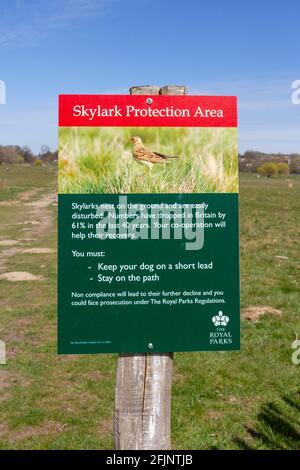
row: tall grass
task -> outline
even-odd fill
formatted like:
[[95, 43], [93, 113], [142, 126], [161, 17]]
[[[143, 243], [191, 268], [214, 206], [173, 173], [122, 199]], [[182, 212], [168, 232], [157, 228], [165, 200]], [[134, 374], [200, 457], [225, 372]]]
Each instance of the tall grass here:
[[[60, 128], [59, 143], [59, 193], [181, 193], [214, 192], [238, 192], [237, 136], [236, 129], [230, 128], [74, 128]], [[145, 144], [149, 149], [170, 155], [177, 155], [182, 158], [172, 160], [167, 164], [157, 164], [150, 169], [141, 165], [134, 160], [132, 154], [132, 146], [129, 140], [134, 135], [140, 136]]]

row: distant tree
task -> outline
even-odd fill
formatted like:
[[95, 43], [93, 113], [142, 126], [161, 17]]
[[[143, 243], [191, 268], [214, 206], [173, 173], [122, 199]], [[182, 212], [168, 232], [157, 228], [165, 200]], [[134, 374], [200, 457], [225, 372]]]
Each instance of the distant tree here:
[[11, 164], [16, 163], [22, 163], [25, 161], [24, 160], [20, 147], [16, 146], [0, 146], [0, 161], [3, 163]]
[[300, 155], [294, 154], [289, 155], [280, 153], [266, 153], [258, 151], [252, 150], [248, 150], [244, 152], [244, 154], [239, 156], [239, 167], [240, 171], [253, 172], [257, 172], [259, 167], [266, 163], [288, 163], [290, 172], [300, 173]]
[[39, 157], [43, 163], [50, 163], [57, 162], [58, 151], [54, 151], [53, 153], [47, 145], [43, 145], [41, 148], [41, 153], [40, 151]]
[[276, 175], [278, 170], [277, 169], [277, 164], [276, 164], [272, 162], [266, 162], [257, 168], [257, 171], [260, 175], [268, 177], [271, 177]]
[[290, 157], [290, 173], [295, 173], [300, 174], [300, 155], [298, 154], [291, 154]]
[[289, 174], [289, 167], [288, 163], [279, 162], [278, 164], [277, 162], [277, 173], [281, 175], [285, 175]]
[[46, 155], [51, 152], [50, 147], [47, 145], [43, 144], [41, 147], [40, 152], [41, 157], [44, 157], [42, 156]]
[[32, 152], [30, 148], [27, 146], [22, 146], [24, 147], [20, 148], [20, 154], [21, 154], [23, 158], [25, 163], [32, 163], [35, 161], [35, 157]]

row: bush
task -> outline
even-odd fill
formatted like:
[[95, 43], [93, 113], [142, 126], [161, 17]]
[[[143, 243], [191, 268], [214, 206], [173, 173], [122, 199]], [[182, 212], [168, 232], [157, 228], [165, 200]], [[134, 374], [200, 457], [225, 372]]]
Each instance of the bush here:
[[270, 162], [266, 162], [257, 168], [257, 171], [260, 175], [268, 177], [271, 177], [276, 175], [278, 171], [277, 164]]
[[289, 174], [289, 166], [288, 164], [283, 162], [279, 162], [278, 164], [277, 162], [277, 170], [278, 174], [282, 175], [286, 175]]
[[38, 167], [42, 165], [42, 164], [41, 160], [36, 159], [34, 163], [34, 165]]
[[11, 164], [18, 163], [23, 163], [24, 161], [23, 157], [18, 146], [0, 146], [0, 161], [3, 163]]

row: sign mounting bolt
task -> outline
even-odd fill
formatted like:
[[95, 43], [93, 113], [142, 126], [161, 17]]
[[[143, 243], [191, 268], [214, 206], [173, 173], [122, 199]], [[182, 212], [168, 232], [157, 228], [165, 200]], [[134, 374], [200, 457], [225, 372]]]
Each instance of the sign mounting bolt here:
[[153, 99], [151, 98], [147, 98], [146, 101], [147, 104], [151, 105], [153, 103]]
[[154, 346], [153, 345], [152, 343], [148, 343], [148, 349], [151, 350], [152, 350]]

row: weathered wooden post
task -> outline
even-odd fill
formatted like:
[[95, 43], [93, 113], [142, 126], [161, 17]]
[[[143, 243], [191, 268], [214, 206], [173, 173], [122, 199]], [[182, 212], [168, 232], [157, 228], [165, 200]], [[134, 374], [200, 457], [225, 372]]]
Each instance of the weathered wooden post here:
[[[173, 353], [150, 354], [120, 354], [118, 359], [115, 400], [114, 433], [114, 446], [116, 450], [153, 450], [158, 449], [167, 450], [171, 448], [170, 425], [171, 399]], [[160, 88], [156, 86], [131, 87], [130, 94], [157, 95], [186, 95], [186, 86], [167, 86]]]

